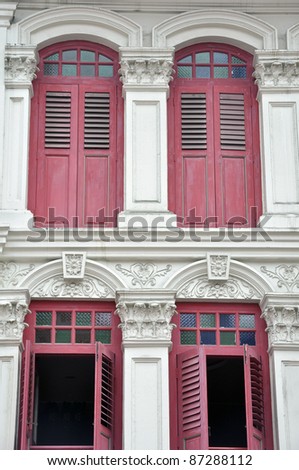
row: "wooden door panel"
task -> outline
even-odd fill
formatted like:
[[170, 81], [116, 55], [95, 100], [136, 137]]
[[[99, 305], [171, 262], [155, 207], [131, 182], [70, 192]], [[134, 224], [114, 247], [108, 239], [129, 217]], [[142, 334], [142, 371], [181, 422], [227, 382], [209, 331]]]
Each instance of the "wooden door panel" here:
[[247, 190], [246, 157], [227, 157], [222, 157], [220, 170], [221, 174], [221, 185], [219, 189], [222, 194], [222, 219], [220, 222], [221, 225], [227, 225], [231, 224], [244, 225], [246, 222], [248, 217], [247, 196]]

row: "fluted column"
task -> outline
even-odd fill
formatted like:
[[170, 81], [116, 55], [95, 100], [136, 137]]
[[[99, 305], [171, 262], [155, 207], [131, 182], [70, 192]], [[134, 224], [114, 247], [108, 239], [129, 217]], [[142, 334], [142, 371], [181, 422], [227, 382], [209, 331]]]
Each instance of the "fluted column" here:
[[143, 449], [169, 449], [169, 367], [168, 356], [171, 345], [171, 335], [174, 325], [170, 322], [175, 313], [174, 292], [162, 290], [149, 291], [142, 289], [138, 291], [118, 291], [116, 312], [121, 320], [120, 327], [122, 331], [123, 343], [123, 392], [124, 400], [123, 407], [124, 411], [123, 422], [123, 448], [132, 450]]
[[0, 449], [5, 450], [10, 450], [15, 448], [17, 411], [18, 407], [18, 395], [20, 379], [20, 371], [23, 331], [26, 326], [24, 319], [28, 311], [29, 295], [27, 290], [1, 290], [0, 293]]
[[298, 426], [299, 412], [299, 402], [298, 398], [299, 382], [299, 294], [266, 294], [261, 303], [262, 315], [266, 322], [269, 341], [270, 375], [273, 408], [272, 412], [273, 420], [274, 441], [276, 449], [299, 449], [299, 430]]

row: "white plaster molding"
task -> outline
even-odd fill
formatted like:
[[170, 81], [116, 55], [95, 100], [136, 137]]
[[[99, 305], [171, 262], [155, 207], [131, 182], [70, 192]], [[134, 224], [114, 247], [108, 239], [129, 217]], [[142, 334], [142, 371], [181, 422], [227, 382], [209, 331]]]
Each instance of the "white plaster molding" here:
[[274, 268], [274, 270], [269, 269], [265, 266], [261, 266], [261, 272], [265, 274], [272, 279], [277, 280], [277, 286], [279, 289], [283, 289], [287, 292], [292, 292], [296, 291], [299, 292], [299, 265], [292, 265], [280, 264]]
[[230, 279], [222, 281], [220, 280], [216, 281], [212, 281], [207, 278], [196, 278], [186, 283], [178, 290], [177, 296], [178, 300], [182, 298], [187, 299], [202, 299], [209, 300], [213, 299], [218, 300], [249, 300], [247, 301], [257, 300], [260, 298], [259, 293], [254, 289], [245, 281], [241, 281], [230, 276]]
[[256, 51], [255, 62], [255, 71], [253, 74], [260, 91], [263, 90], [267, 91], [276, 90], [279, 88], [293, 89], [299, 87], [299, 59], [298, 52], [288, 51], [283, 51]]
[[19, 265], [13, 261], [4, 261], [0, 263], [0, 288], [11, 287], [15, 287], [19, 285], [24, 277], [36, 267], [33, 263], [28, 266]]
[[165, 49], [145, 48], [139, 49], [125, 48], [121, 48], [120, 70], [119, 71], [123, 84], [126, 88], [147, 86], [154, 87], [167, 87], [169, 82], [173, 79], [173, 49]]
[[86, 252], [62, 252], [63, 268], [63, 279], [70, 279], [74, 280], [83, 279], [85, 275], [86, 256]]
[[56, 41], [79, 38], [93, 41], [107, 45], [115, 49], [120, 46], [142, 46], [142, 36], [141, 27], [131, 20], [116, 13], [99, 8], [95, 6], [81, 6], [77, 5], [46, 9], [30, 16], [22, 20], [11, 28], [10, 42], [35, 45], [41, 48]]
[[16, 88], [20, 87], [22, 88], [31, 87], [32, 81], [36, 78], [36, 74], [38, 70], [37, 65], [37, 61], [35, 52], [35, 48], [17, 45], [15, 46], [7, 46], [5, 52], [5, 84], [7, 88]]
[[0, 4], [0, 27], [9, 27], [14, 15], [15, 11], [17, 7], [18, 3], [11, 3], [5, 2]]
[[1, 224], [0, 227], [0, 254], [2, 253], [4, 248], [6, 244], [7, 239], [9, 231], [9, 226], [7, 225]]
[[157, 282], [157, 278], [163, 277], [167, 275], [172, 269], [172, 265], [168, 264], [165, 268], [159, 269], [159, 267], [153, 263], [145, 263], [137, 262], [139, 263], [134, 263], [129, 266], [129, 269], [125, 268], [120, 264], [116, 264], [115, 268], [125, 276], [131, 278], [131, 284], [141, 288], [146, 287], [150, 287], [155, 286]]
[[287, 30], [287, 47], [289, 50], [293, 50], [298, 51], [299, 49], [299, 23], [296, 23]]
[[207, 256], [208, 280], [228, 280], [229, 276], [230, 260], [230, 255], [214, 254], [208, 253]]
[[253, 16], [231, 10], [199, 10], [192, 12], [184, 13], [166, 20], [153, 28], [153, 47], [175, 47], [180, 48], [204, 39], [227, 42], [242, 47], [252, 53], [256, 49], [278, 49], [277, 32], [275, 27]]
[[28, 308], [29, 302], [29, 295], [27, 290], [0, 290], [0, 342], [10, 343], [12, 342], [16, 342], [20, 343], [22, 341], [23, 331], [27, 325], [24, 322], [25, 315], [29, 312]]

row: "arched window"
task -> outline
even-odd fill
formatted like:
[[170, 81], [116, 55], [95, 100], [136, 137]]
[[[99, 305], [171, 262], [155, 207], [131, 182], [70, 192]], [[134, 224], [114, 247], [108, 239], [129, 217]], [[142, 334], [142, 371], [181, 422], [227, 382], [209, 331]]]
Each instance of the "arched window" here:
[[117, 67], [118, 61], [117, 53], [111, 49], [88, 42], [73, 42], [52, 45], [40, 51], [39, 73], [34, 83], [34, 97], [32, 102], [29, 183], [29, 208], [36, 217], [37, 223], [69, 227], [91, 225], [114, 224], [117, 213], [121, 205], [121, 180], [123, 120], [122, 103]]
[[258, 111], [256, 99], [256, 89], [252, 76], [253, 68], [251, 55], [232, 46], [213, 44], [199, 44], [177, 52], [175, 61], [176, 75], [171, 87], [171, 94], [169, 104], [169, 208], [177, 213], [183, 225], [214, 226], [227, 226], [236, 224], [242, 226], [255, 226], [261, 210]]

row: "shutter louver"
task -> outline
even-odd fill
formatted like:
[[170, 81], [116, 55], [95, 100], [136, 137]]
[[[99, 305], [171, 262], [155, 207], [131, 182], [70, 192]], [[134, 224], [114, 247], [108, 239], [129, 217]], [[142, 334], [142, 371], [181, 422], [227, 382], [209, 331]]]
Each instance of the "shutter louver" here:
[[48, 91], [46, 94], [46, 108], [45, 131], [45, 148], [70, 148], [70, 137], [71, 115], [71, 93], [67, 92], [52, 92]]
[[114, 407], [113, 400], [113, 363], [111, 359], [104, 355], [102, 357], [102, 375], [101, 398], [101, 424], [107, 428], [107, 429], [112, 430], [113, 424], [113, 411]]
[[182, 361], [182, 370], [181, 374], [182, 386], [182, 428], [183, 432], [191, 430], [199, 427], [201, 423], [200, 396], [200, 381], [199, 356], [192, 356], [194, 357], [187, 358]]
[[207, 126], [206, 103], [206, 94], [186, 93], [182, 93], [181, 98], [181, 125], [182, 147], [183, 150], [205, 150], [207, 147]]
[[84, 149], [109, 149], [110, 143], [109, 135], [110, 133], [110, 97], [109, 93], [94, 93], [90, 92], [85, 94], [85, 108], [84, 131]]
[[228, 94], [220, 93], [220, 128], [221, 150], [245, 150], [246, 146], [245, 133], [245, 119], [244, 98], [244, 94]]
[[260, 361], [253, 357], [250, 357], [250, 366], [251, 386], [252, 406], [252, 410], [253, 426], [260, 431], [263, 431], [264, 427], [264, 412], [263, 389], [263, 383], [262, 366]]

